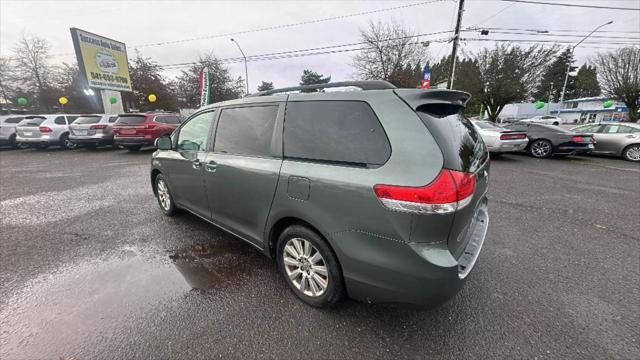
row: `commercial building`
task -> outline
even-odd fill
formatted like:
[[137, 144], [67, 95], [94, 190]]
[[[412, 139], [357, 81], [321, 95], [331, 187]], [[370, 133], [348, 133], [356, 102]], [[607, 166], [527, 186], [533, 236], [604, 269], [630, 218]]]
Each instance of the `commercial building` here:
[[612, 105], [606, 108], [604, 107], [606, 102], [612, 99], [605, 97], [591, 97], [589, 98], [582, 98], [565, 101], [563, 108], [559, 110], [558, 116], [562, 119], [564, 123], [595, 123], [613, 121], [626, 121], [628, 118], [628, 110], [624, 103], [614, 100]]

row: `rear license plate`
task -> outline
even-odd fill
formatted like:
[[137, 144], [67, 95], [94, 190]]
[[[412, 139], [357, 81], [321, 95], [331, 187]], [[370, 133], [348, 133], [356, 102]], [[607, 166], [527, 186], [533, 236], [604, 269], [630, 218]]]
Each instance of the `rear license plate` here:
[[88, 131], [86, 130], [77, 130], [75, 131], [77, 135], [87, 135]]
[[25, 131], [23, 132], [24, 136], [32, 136], [33, 133], [31, 132], [27, 132]]
[[121, 132], [119, 133], [124, 134], [136, 134], [136, 130], [134, 129], [123, 129], [119, 131]]

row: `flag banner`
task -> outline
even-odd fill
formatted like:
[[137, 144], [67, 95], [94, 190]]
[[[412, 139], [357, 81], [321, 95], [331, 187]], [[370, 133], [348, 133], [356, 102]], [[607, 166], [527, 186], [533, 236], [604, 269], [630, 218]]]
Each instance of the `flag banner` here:
[[429, 66], [427, 65], [426, 65], [423, 70], [423, 74], [421, 82], [421, 88], [424, 89], [429, 89], [430, 87], [430, 81], [431, 71]]
[[200, 74], [200, 108], [209, 104], [211, 100], [210, 87], [210, 81], [209, 70], [205, 66]]

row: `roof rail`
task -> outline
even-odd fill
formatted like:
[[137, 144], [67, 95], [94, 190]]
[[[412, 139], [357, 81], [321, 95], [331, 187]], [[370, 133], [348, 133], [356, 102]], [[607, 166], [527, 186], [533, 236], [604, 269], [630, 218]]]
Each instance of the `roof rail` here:
[[328, 88], [349, 87], [357, 87], [363, 90], [374, 90], [395, 89], [396, 87], [392, 84], [383, 80], [367, 80], [365, 81], [349, 81], [320, 84], [308, 85], [291, 87], [269, 90], [264, 91], [249, 95], [248, 97], [254, 97], [270, 95], [280, 93], [305, 90], [315, 90]]

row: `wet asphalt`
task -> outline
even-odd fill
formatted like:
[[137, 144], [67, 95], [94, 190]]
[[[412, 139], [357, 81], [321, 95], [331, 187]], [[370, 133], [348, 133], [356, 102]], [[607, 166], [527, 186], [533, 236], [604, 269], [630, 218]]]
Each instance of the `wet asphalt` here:
[[485, 247], [465, 287], [453, 300], [435, 309], [423, 310], [387, 305], [369, 305], [346, 300], [333, 309], [321, 310], [305, 306], [292, 294], [273, 263], [250, 246], [187, 213], [170, 219], [162, 215], [151, 192], [148, 173], [151, 151], [136, 153], [110, 149], [64, 151], [54, 150], [0, 150], [0, 358], [156, 359], [243, 358], [391, 358], [395, 359], [456, 358], [640, 358], [640, 165], [609, 158], [573, 157], [565, 159], [536, 160], [523, 155], [508, 155], [492, 160], [490, 199], [491, 222]]

